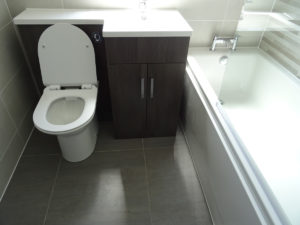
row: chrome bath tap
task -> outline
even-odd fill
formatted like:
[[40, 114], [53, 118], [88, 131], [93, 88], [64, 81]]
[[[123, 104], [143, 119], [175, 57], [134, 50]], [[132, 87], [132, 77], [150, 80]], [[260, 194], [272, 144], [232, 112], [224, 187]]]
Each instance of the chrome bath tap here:
[[214, 38], [210, 49], [211, 51], [215, 51], [217, 43], [218, 44], [226, 44], [227, 49], [228, 48], [231, 48], [233, 51], [236, 50], [237, 40], [238, 42], [238, 36], [230, 37], [224, 37], [214, 36]]

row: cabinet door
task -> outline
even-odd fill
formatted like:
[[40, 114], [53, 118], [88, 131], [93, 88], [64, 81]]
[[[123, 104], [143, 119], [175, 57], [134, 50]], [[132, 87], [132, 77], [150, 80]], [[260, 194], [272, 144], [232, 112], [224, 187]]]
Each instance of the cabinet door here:
[[[147, 66], [144, 64], [121, 64], [117, 65], [110, 66], [109, 71], [110, 94], [111, 94], [113, 116], [114, 122], [115, 133], [118, 138], [125, 138], [142, 137], [145, 129], [146, 123], [146, 98]], [[101, 83], [100, 86], [101, 89]]]
[[181, 64], [154, 64], [148, 65], [148, 102], [147, 107], [147, 136], [174, 136], [176, 133], [179, 111], [183, 88], [183, 80], [185, 69], [185, 63]]

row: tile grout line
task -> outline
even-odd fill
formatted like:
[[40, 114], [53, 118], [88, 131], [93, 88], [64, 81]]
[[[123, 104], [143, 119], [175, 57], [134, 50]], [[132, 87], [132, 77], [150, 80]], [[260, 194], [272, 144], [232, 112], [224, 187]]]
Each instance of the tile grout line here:
[[120, 149], [106, 150], [96, 150], [93, 152], [98, 153], [102, 153], [117, 152], [121, 152], [136, 151], [140, 151], [140, 149], [138, 148], [134, 148], [130, 149], [127, 149], [123, 150], [125, 149]]
[[150, 224], [152, 225], [153, 224], [152, 220], [151, 205], [150, 188], [148, 176], [148, 172], [147, 168], [146, 157], [144, 145], [144, 138], [142, 138], [142, 147], [144, 160], [145, 168], [145, 176], [147, 189], [148, 203], [148, 211], [150, 220]]
[[190, 146], [188, 142], [187, 137], [184, 131], [182, 122], [180, 119], [179, 123], [179, 127], [183, 135], [185, 142], [187, 146], [188, 153], [192, 162], [192, 165], [194, 170], [196, 174], [196, 178], [201, 188], [201, 192], [204, 198], [204, 203], [205, 203], [211, 220], [213, 225], [215, 224], [213, 220], [212, 211], [209, 206], [207, 200], [206, 196], [203, 190], [203, 187], [201, 182], [199, 173], [197, 172], [194, 159], [192, 157]]
[[44, 218], [42, 225], [45, 225], [46, 223], [47, 218], [51, 202], [52, 202], [52, 200], [56, 183], [58, 176], [61, 166], [62, 162], [62, 157], [60, 157], [55, 176], [52, 186], [48, 201], [47, 207]]
[[18, 132], [16, 128], [13, 134], [12, 134], [10, 139], [9, 140], [8, 144], [7, 145], [4, 149], [0, 155], [0, 164], [3, 159], [4, 159], [7, 152], [7, 151], [12, 143], [14, 139], [18, 134]]
[[[58, 153], [51, 153], [53, 154], [49, 153], [51, 154], [27, 154], [22, 156], [22, 157], [27, 158], [38, 157], [43, 156], [47, 157], [45, 156], [60, 156], [60, 154]], [[29, 147], [28, 149], [30, 149]]]
[[0, 32], [7, 28], [12, 22], [12, 20], [9, 20], [11, 21], [1, 27], [0, 30]]
[[13, 21], [13, 17], [8, 5], [7, 0], [4, 0], [4, 2], [6, 6], [9, 16], [11, 21]]
[[[268, 18], [268, 21], [265, 26], [263, 31], [262, 32], [258, 46], [259, 49], [260, 47], [260, 46], [266, 31], [267, 31], [267, 29], [270, 23], [270, 18]], [[273, 12], [276, 2], [275, 0], [274, 0], [271, 7], [270, 12]]]
[[[22, 150], [14, 167], [12, 173], [11, 173], [3, 192], [1, 196], [0, 194], [0, 203], [3, 198], [10, 183], [15, 172], [20, 160], [21, 160], [23, 154], [29, 141], [34, 130], [34, 127], [33, 127], [27, 140], [26, 141], [25, 145], [23, 146]], [[17, 133], [16, 135], [18, 135]]]
[[9, 78], [4, 86], [3, 86], [1, 91], [0, 92], [1, 97], [2, 95], [8, 87], [12, 82], [18, 75], [22, 70], [24, 68], [24, 64], [22, 63], [21, 65], [11, 77], [12, 78]]
[[[34, 86], [36, 90], [36, 94], [37, 92], [38, 96], [41, 96], [41, 93], [39, 89], [39, 86], [35, 78], [33, 70], [29, 59], [26, 51], [21, 37], [18, 29], [16, 25], [13, 26], [13, 27], [20, 47], [22, 51], [24, 60], [25, 60], [25, 65], [29, 70], [30, 76], [34, 85]], [[12, 20], [13, 22], [13, 19]]]

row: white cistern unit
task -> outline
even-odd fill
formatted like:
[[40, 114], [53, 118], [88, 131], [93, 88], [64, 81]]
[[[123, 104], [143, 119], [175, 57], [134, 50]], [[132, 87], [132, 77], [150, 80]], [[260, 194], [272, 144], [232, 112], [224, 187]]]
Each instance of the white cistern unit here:
[[85, 159], [91, 155], [95, 147], [98, 133], [98, 127], [95, 115], [98, 88], [97, 83], [95, 56], [93, 45], [88, 36], [79, 28], [67, 23], [58, 23], [47, 28], [42, 34], [38, 43], [38, 55], [41, 71], [43, 84], [45, 88], [36, 108], [33, 115], [34, 124], [37, 129], [45, 133], [57, 136], [62, 152], [63, 157], [68, 161], [77, 162]]

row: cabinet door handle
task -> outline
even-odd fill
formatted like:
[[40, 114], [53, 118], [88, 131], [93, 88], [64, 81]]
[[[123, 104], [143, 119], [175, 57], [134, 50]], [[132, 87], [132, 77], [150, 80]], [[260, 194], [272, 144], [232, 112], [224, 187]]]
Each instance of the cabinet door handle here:
[[144, 80], [145, 82], [145, 78], [141, 78], [141, 99], [144, 99], [145, 95], [145, 85]]
[[152, 99], [154, 96], [154, 78], [151, 78], [150, 81], [150, 98]]

